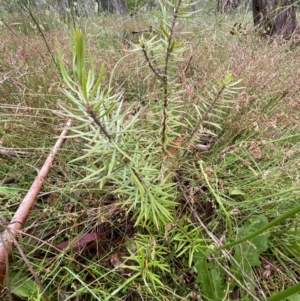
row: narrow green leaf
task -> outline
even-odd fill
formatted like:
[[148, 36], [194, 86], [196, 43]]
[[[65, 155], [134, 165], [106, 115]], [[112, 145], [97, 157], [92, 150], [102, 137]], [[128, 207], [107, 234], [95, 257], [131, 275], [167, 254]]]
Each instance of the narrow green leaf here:
[[300, 292], [300, 282], [296, 284], [295, 285], [290, 287], [285, 290], [280, 292], [273, 295], [266, 300], [271, 301], [276, 301], [285, 300], [289, 297]]
[[269, 230], [281, 222], [290, 217], [300, 212], [300, 205], [299, 205], [294, 208], [276, 218], [275, 219], [264, 226], [263, 226], [251, 234], [247, 235], [244, 237], [235, 241], [224, 245], [222, 248], [229, 248], [236, 245], [251, 239], [259, 235], [268, 230]]

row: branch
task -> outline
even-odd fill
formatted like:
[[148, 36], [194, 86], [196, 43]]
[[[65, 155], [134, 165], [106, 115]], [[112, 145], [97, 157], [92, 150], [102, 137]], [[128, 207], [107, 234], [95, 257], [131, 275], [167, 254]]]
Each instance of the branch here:
[[149, 66], [149, 67], [154, 74], [162, 81], [164, 82], [164, 77], [161, 76], [156, 70], [153, 65], [152, 65], [146, 50], [145, 45], [146, 44], [142, 44], [141, 47], [146, 60]]
[[162, 128], [162, 149], [165, 154], [167, 154], [167, 152], [165, 148], [165, 143], [167, 139], [167, 135], [166, 133], [167, 129], [168, 107], [169, 100], [168, 93], [169, 90], [168, 85], [169, 81], [168, 81], [169, 59], [171, 55], [171, 47], [173, 39], [174, 31], [175, 26], [182, 0], [178, 0], [178, 2], [174, 8], [174, 12], [172, 24], [170, 28], [168, 40], [168, 43], [166, 51], [165, 66], [163, 77], [164, 91], [163, 109]]
[[90, 104], [90, 102], [86, 102], [86, 108], [88, 113], [96, 124], [98, 125], [100, 129], [103, 133], [108, 139], [110, 142], [112, 139], [112, 138], [108, 132], [105, 127], [97, 118]]
[[11, 236], [17, 238], [19, 230], [21, 230], [26, 221], [33, 206], [44, 181], [50, 170], [55, 157], [60, 149], [64, 141], [69, 129], [71, 125], [71, 120], [68, 120], [66, 127], [62, 132], [56, 143], [47, 158], [43, 166], [39, 172], [31, 187], [21, 203], [18, 208], [10, 223], [6, 227], [7, 229], [1, 234], [2, 238], [0, 241], [0, 287], [4, 286], [3, 285], [3, 281], [6, 273], [6, 259], [10, 254], [13, 248], [14, 244], [14, 240]]

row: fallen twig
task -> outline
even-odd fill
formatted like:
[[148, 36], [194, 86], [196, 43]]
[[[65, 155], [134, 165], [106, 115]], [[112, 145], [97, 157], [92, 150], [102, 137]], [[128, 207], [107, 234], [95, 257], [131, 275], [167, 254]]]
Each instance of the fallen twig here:
[[2, 238], [0, 241], [0, 287], [3, 287], [3, 283], [6, 272], [6, 260], [7, 256], [11, 253], [14, 243], [14, 239], [11, 237], [17, 238], [19, 230], [21, 230], [24, 225], [33, 206], [44, 181], [51, 168], [54, 159], [62, 145], [68, 132], [69, 128], [71, 125], [71, 120], [68, 120], [66, 127], [62, 132], [56, 143], [47, 158], [43, 166], [39, 172], [31, 187], [21, 203], [18, 208], [10, 223], [6, 227], [7, 229], [1, 234]]

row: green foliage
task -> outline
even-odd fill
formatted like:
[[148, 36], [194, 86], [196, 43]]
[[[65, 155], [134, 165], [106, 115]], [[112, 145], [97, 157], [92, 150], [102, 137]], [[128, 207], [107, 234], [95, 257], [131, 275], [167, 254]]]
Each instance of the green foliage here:
[[[108, 191], [113, 187], [110, 193], [114, 194], [118, 204], [126, 208], [127, 214], [131, 214], [135, 221], [134, 226], [160, 230], [169, 224], [174, 224], [177, 190], [176, 185], [172, 180], [173, 171], [167, 148], [175, 137], [179, 135], [178, 131], [183, 125], [179, 120], [183, 104], [178, 96], [183, 93], [178, 86], [176, 72], [174, 68], [174, 63], [182, 61], [182, 56], [186, 50], [182, 43], [174, 40], [174, 29], [177, 18], [185, 16], [188, 5], [180, 6], [180, 2], [174, 1], [174, 9], [176, 13], [171, 20], [171, 29], [170, 31], [167, 9], [163, 9], [163, 14], [160, 26], [160, 35], [154, 35], [147, 40], [142, 36], [135, 50], [143, 54], [145, 66], [152, 72], [152, 76], [156, 77], [162, 90], [159, 103], [150, 103], [147, 109], [152, 115], [162, 117], [162, 127], [153, 124], [154, 119], [139, 119], [140, 114], [130, 117], [131, 107], [124, 109], [124, 99], [122, 93], [117, 93], [106, 87], [102, 87], [103, 71], [96, 77], [92, 61], [89, 71], [86, 67], [86, 60], [82, 33], [77, 29], [74, 36], [73, 75], [68, 75], [60, 53], [59, 58], [61, 74], [67, 87], [64, 92], [72, 105], [62, 107], [67, 117], [77, 120], [76, 125], [72, 129], [73, 133], [70, 137], [82, 138], [85, 142], [84, 147], [85, 154], [71, 162], [84, 160], [88, 163], [82, 167], [86, 172], [86, 177], [81, 181], [86, 183], [90, 182], [98, 183], [100, 189]], [[187, 258], [188, 265], [191, 266], [194, 253], [205, 247], [207, 240], [200, 237], [200, 228], [195, 226], [190, 222], [185, 224], [181, 222], [168, 233], [168, 248], [164, 245], [163, 241], [148, 235], [137, 234], [132, 244], [128, 249], [129, 255], [122, 268], [130, 270], [134, 272], [130, 280], [141, 278], [150, 291], [156, 290], [157, 286], [163, 286], [161, 275], [170, 273], [168, 264], [165, 260], [169, 248], [176, 257]], [[113, 295], [120, 291], [121, 287], [112, 293]]]
[[268, 301], [278, 301], [282, 300], [297, 301], [300, 299], [299, 290], [300, 292], [300, 283], [298, 283], [293, 286], [290, 287], [285, 290], [275, 294], [268, 298]]
[[[242, 269], [246, 274], [250, 273], [251, 267], [260, 266], [261, 262], [260, 262], [259, 258], [262, 253], [268, 249], [268, 239], [271, 234], [264, 233], [249, 240], [234, 247], [234, 257], [232, 257], [236, 260], [232, 263], [232, 268], [237, 274]], [[241, 228], [237, 230], [237, 238], [243, 237], [248, 235], [254, 232], [264, 226], [269, 222], [266, 217], [262, 215], [259, 216], [255, 216], [250, 220], [246, 222]]]
[[226, 220], [226, 225], [228, 229], [228, 239], [230, 240], [232, 237], [232, 223], [229, 214], [223, 204], [223, 201], [213, 188], [210, 183], [207, 175], [204, 170], [203, 163], [204, 163], [203, 161], [199, 161], [200, 169], [203, 175], [207, 185], [212, 194], [222, 210], [225, 216]]
[[[135, 273], [135, 276], [140, 275], [146, 286], [151, 292], [152, 288], [156, 291], [156, 286], [164, 286], [160, 278], [160, 274], [168, 273], [170, 272], [168, 264], [166, 261], [168, 252], [167, 248], [164, 246], [153, 236], [138, 234], [135, 238], [133, 243], [129, 244], [127, 249], [130, 255], [122, 266], [122, 268], [128, 269], [130, 271]], [[130, 262], [131, 264], [126, 264], [126, 262]]]
[[[293, 59], [282, 57], [279, 44], [276, 51], [258, 41], [235, 44], [228, 41], [229, 31], [227, 27], [223, 33], [221, 21], [218, 28], [208, 28], [198, 17], [191, 20], [188, 1], [159, 1], [160, 11], [149, 19], [139, 19], [139, 28], [152, 28], [139, 36], [139, 43], [126, 45], [120, 43], [115, 32], [130, 32], [136, 27], [136, 19], [100, 18], [85, 23], [84, 35], [78, 29], [74, 35], [73, 61], [68, 59], [67, 38], [63, 39], [61, 44], [64, 48], [58, 56], [63, 83], [57, 83], [57, 72], [45, 65], [37, 72], [30, 64], [31, 59], [25, 48], [11, 46], [3, 48], [2, 58], [6, 57], [7, 49], [14, 49], [18, 56], [17, 60], [12, 56], [0, 65], [5, 66], [3, 73], [4, 99], [15, 100], [18, 109], [12, 112], [9, 107], [2, 121], [3, 146], [22, 147], [32, 151], [29, 158], [1, 160], [3, 169], [0, 187], [3, 209], [1, 213], [8, 219], [20, 201], [21, 187], [29, 186], [36, 173], [27, 175], [28, 166], [40, 166], [40, 161], [51, 142], [48, 135], [57, 136], [57, 125], [63, 126], [65, 117], [74, 119], [72, 131], [47, 183], [28, 224], [31, 237], [22, 236], [20, 243], [49, 291], [50, 300], [79, 298], [83, 301], [96, 300], [184, 300], [197, 298], [216, 300], [265, 300], [262, 292], [268, 296], [274, 293], [270, 300], [298, 299], [299, 286], [295, 285], [300, 269], [296, 259], [299, 254], [298, 207], [298, 103], [291, 104], [298, 92], [289, 94], [289, 101], [279, 104], [284, 89], [292, 90], [289, 84], [295, 82], [286, 64]], [[96, 230], [104, 236], [77, 252], [69, 248], [57, 254], [54, 246], [64, 240], [75, 241], [82, 234]], [[62, 118], [58, 119], [56, 104], [52, 97], [57, 95], [58, 86], [63, 86], [66, 98], [60, 99]], [[271, 261], [277, 268], [272, 270], [269, 279], [258, 277], [266, 261]], [[206, 145], [206, 151], [195, 148], [203, 133], [213, 137]], [[207, 21], [214, 5], [206, 0], [200, 7], [209, 6], [203, 20]], [[287, 257], [274, 261], [274, 244]], [[145, 4], [139, 1], [128, 1], [136, 13]], [[11, 78], [11, 62], [19, 62], [15, 78]], [[18, 254], [14, 254], [14, 268], [24, 265]], [[253, 147], [258, 142], [262, 157], [253, 156]], [[36, 34], [38, 28], [27, 26], [23, 32]], [[14, 182], [10, 187], [4, 180], [13, 173]], [[118, 265], [112, 265], [112, 257], [116, 253], [120, 259]], [[51, 106], [45, 110], [44, 101], [48, 96]], [[87, 54], [83, 46], [86, 40], [91, 54]], [[48, 68], [52, 71], [46, 76], [39, 72]], [[36, 90], [39, 103], [30, 97]], [[18, 86], [25, 88], [21, 94], [15, 93]], [[242, 75], [245, 88], [241, 89], [239, 79]], [[69, 202], [73, 207], [72, 211], [65, 210]], [[19, 295], [28, 296], [32, 293], [21, 291]], [[26, 114], [31, 121], [22, 124]], [[24, 139], [24, 128], [31, 140]], [[44, 86], [46, 92], [40, 93], [40, 86]], [[59, 193], [58, 200], [51, 195]], [[293, 209], [286, 212], [287, 205]]]
[[23, 273], [19, 273], [11, 272], [9, 274], [9, 282], [10, 288], [12, 293], [22, 298], [26, 298], [29, 301], [45, 301], [45, 299], [42, 295], [42, 293], [36, 282], [27, 275]]
[[[270, 222], [261, 226], [253, 232], [248, 234], [241, 238], [236, 240], [236, 241], [228, 243], [227, 244], [222, 247], [224, 248], [229, 248], [229, 247], [237, 245], [253, 238], [258, 237], [258, 236], [266, 231], [271, 229], [281, 222], [296, 214], [300, 211], [300, 205], [299, 205], [282, 214]], [[277, 194], [275, 195], [286, 194], [289, 192], [285, 191]], [[299, 190], [298, 186], [295, 190], [294, 188], [290, 191]], [[265, 200], [265, 197], [261, 198]], [[268, 196], [268, 198], [270, 197], [272, 196]]]
[[[126, 196], [122, 205], [126, 206], [136, 219], [135, 225], [142, 225], [148, 221], [151, 221], [158, 229], [161, 224], [166, 225], [166, 223], [171, 222], [172, 218], [169, 210], [176, 205], [174, 191], [175, 187], [173, 183], [160, 184], [163, 180], [157, 174], [157, 170], [150, 166], [145, 165], [139, 172], [132, 166], [129, 165], [125, 170], [128, 174], [124, 175], [122, 184], [115, 190], [116, 194]], [[143, 157], [139, 156], [142, 161]]]
[[[161, 12], [158, 16], [160, 22], [159, 29], [159, 34], [153, 34], [148, 40], [142, 35], [140, 38], [139, 44], [135, 45], [134, 51], [138, 51], [143, 53], [145, 66], [149, 68], [153, 75], [159, 83], [159, 86], [162, 90], [159, 101], [161, 105], [162, 124], [161, 133], [161, 141], [163, 152], [167, 154], [167, 147], [176, 136], [178, 136], [178, 128], [185, 125], [178, 120], [178, 116], [180, 116], [183, 105], [179, 100], [182, 93], [179, 88], [177, 78], [176, 69], [174, 68], [175, 64], [183, 60], [183, 56], [187, 49], [182, 43], [174, 38], [174, 35], [176, 20], [187, 17], [186, 11], [189, 5], [181, 1], [172, 3], [173, 4], [161, 1]], [[170, 8], [174, 13], [170, 19], [169, 10]]]
[[82, 33], [76, 29], [73, 67], [73, 71], [77, 81], [75, 82], [67, 73], [60, 55], [61, 73], [70, 91], [65, 90], [65, 94], [74, 105], [76, 109], [64, 109], [67, 115], [79, 121], [83, 124], [75, 128], [73, 137], [80, 137], [86, 140], [85, 148], [86, 154], [75, 161], [86, 159], [91, 163], [85, 167], [87, 174], [85, 181], [93, 181], [103, 188], [108, 181], [115, 184], [114, 192], [118, 197], [122, 205], [128, 207], [129, 211], [133, 213], [136, 218], [136, 225], [151, 222], [157, 227], [172, 220], [170, 209], [175, 205], [175, 195], [174, 184], [170, 183], [168, 177], [161, 177], [160, 168], [160, 154], [155, 149], [155, 142], [151, 140], [148, 133], [141, 130], [137, 122], [138, 113], [134, 118], [127, 118], [131, 110], [123, 111], [123, 101], [121, 93], [114, 93], [110, 90], [101, 86], [103, 70], [96, 80], [93, 68], [86, 75], [83, 39]]
[[[227, 281], [226, 269], [220, 267], [226, 267], [226, 263], [224, 259], [220, 259], [222, 254], [220, 250], [214, 249], [214, 254], [208, 254], [197, 252], [193, 258], [194, 265], [197, 272], [197, 282], [201, 285], [203, 297], [213, 300], [223, 300], [228, 297], [229, 291], [234, 289], [235, 286], [243, 282], [244, 277], [243, 274], [251, 275], [251, 269], [256, 266], [260, 266], [260, 262], [259, 258], [263, 252], [267, 250], [268, 246], [268, 240], [269, 234], [263, 234], [255, 237], [253, 239], [238, 245], [234, 246], [234, 256], [230, 257], [230, 271], [234, 277], [235, 280]], [[265, 216], [262, 215], [253, 217], [253, 219], [245, 223], [241, 228], [237, 230], [237, 237], [246, 235], [267, 224], [268, 222]], [[247, 292], [242, 291], [240, 287], [244, 300], [247, 300]]]
[[291, 256], [297, 258], [300, 256], [300, 232], [298, 228], [290, 228], [290, 229], [286, 231], [283, 235], [284, 240], [283, 238], [282, 246], [289, 256]]
[[174, 253], [177, 258], [184, 257], [188, 257], [188, 266], [191, 267], [194, 256], [194, 254], [199, 252], [202, 250], [206, 251], [207, 248], [205, 243], [210, 242], [210, 239], [204, 239], [200, 236], [202, 229], [191, 224], [191, 222], [186, 220], [183, 218], [168, 234], [168, 241], [171, 243], [174, 250]]
[[204, 297], [210, 300], [224, 300], [228, 292], [226, 289], [225, 276], [224, 272], [217, 266], [215, 265], [213, 261], [209, 260], [207, 256], [201, 252], [197, 252], [194, 256], [194, 266], [197, 272], [197, 276], [196, 280], [198, 284], [200, 284], [201, 288], [201, 292]]
[[[133, 52], [139, 52], [142, 56], [142, 63], [151, 73], [148, 77], [153, 77], [157, 83], [152, 88], [160, 88], [161, 93], [157, 96], [159, 102], [149, 102], [146, 109], [155, 119], [139, 119], [140, 114], [129, 117], [131, 107], [124, 109], [124, 99], [122, 93], [117, 93], [109, 88], [102, 87], [103, 68], [97, 80], [92, 61], [90, 71], [86, 71], [86, 62], [82, 32], [77, 29], [75, 33], [73, 61], [73, 73], [75, 80], [67, 72], [60, 53], [59, 58], [61, 72], [68, 90], [63, 91], [73, 105], [62, 107], [67, 116], [77, 120], [78, 125], [74, 127], [72, 137], [79, 137], [86, 141], [84, 148], [85, 154], [72, 162], [85, 160], [87, 164], [83, 167], [87, 173], [83, 182], [98, 183], [100, 189], [111, 191], [119, 202], [135, 220], [134, 226], [149, 229], [153, 227], [157, 231], [163, 227], [174, 224], [174, 209], [177, 204], [176, 184], [171, 180], [174, 171], [169, 149], [176, 137], [180, 137], [186, 125], [184, 119], [192, 131], [187, 140], [187, 146], [191, 145], [199, 129], [205, 125], [220, 130], [219, 121], [231, 105], [233, 96], [238, 90], [237, 86], [240, 81], [233, 81], [231, 71], [226, 72], [223, 80], [219, 81], [208, 90], [208, 99], [194, 104], [196, 114], [187, 113], [182, 117], [184, 105], [182, 100], [184, 96], [178, 77], [179, 70], [175, 66], [183, 61], [188, 48], [174, 35], [176, 22], [192, 15], [188, 12], [189, 4], [181, 1], [166, 4], [162, 1], [159, 27], [158, 32], [152, 33], [147, 37], [141, 36], [138, 44], [134, 46]], [[205, 287], [206, 294], [217, 299], [224, 297], [224, 278], [202, 258], [198, 259], [201, 250], [205, 253], [207, 240], [200, 237], [200, 228], [182, 218], [166, 235], [168, 247], [177, 258], [186, 258], [189, 268], [196, 259], [198, 269], [204, 269], [203, 278], [198, 272], [198, 282]], [[151, 291], [163, 285], [160, 274], [170, 273], [165, 257], [168, 251], [162, 242], [158, 244], [153, 236], [138, 234], [128, 250], [127, 262], [134, 264], [123, 264], [122, 267], [135, 272], [126, 283], [141, 278], [145, 285]], [[232, 235], [232, 225], [229, 215], [217, 193], [210, 184], [201, 162], [200, 167], [210, 191], [225, 214], [230, 239]], [[155, 118], [162, 118], [161, 126], [156, 124]], [[124, 286], [120, 286], [111, 296], [117, 294]], [[173, 13], [170, 19], [170, 5]]]

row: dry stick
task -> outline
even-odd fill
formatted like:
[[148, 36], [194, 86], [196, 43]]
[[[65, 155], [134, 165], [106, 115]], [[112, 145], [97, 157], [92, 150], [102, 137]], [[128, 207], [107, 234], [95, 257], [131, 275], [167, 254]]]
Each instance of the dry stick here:
[[7, 226], [7, 230], [4, 231], [2, 235], [3, 239], [3, 242], [0, 242], [0, 289], [3, 285], [3, 283], [6, 272], [6, 254], [10, 254], [13, 248], [14, 243], [12, 237], [17, 238], [19, 232], [22, 228], [26, 221], [31, 209], [33, 206], [44, 181], [51, 168], [54, 159], [62, 145], [68, 132], [69, 128], [71, 125], [71, 119], [66, 124], [66, 128], [62, 132], [56, 143], [47, 158], [44, 164], [33, 183], [28, 192], [19, 206], [13, 217], [11, 221]]

